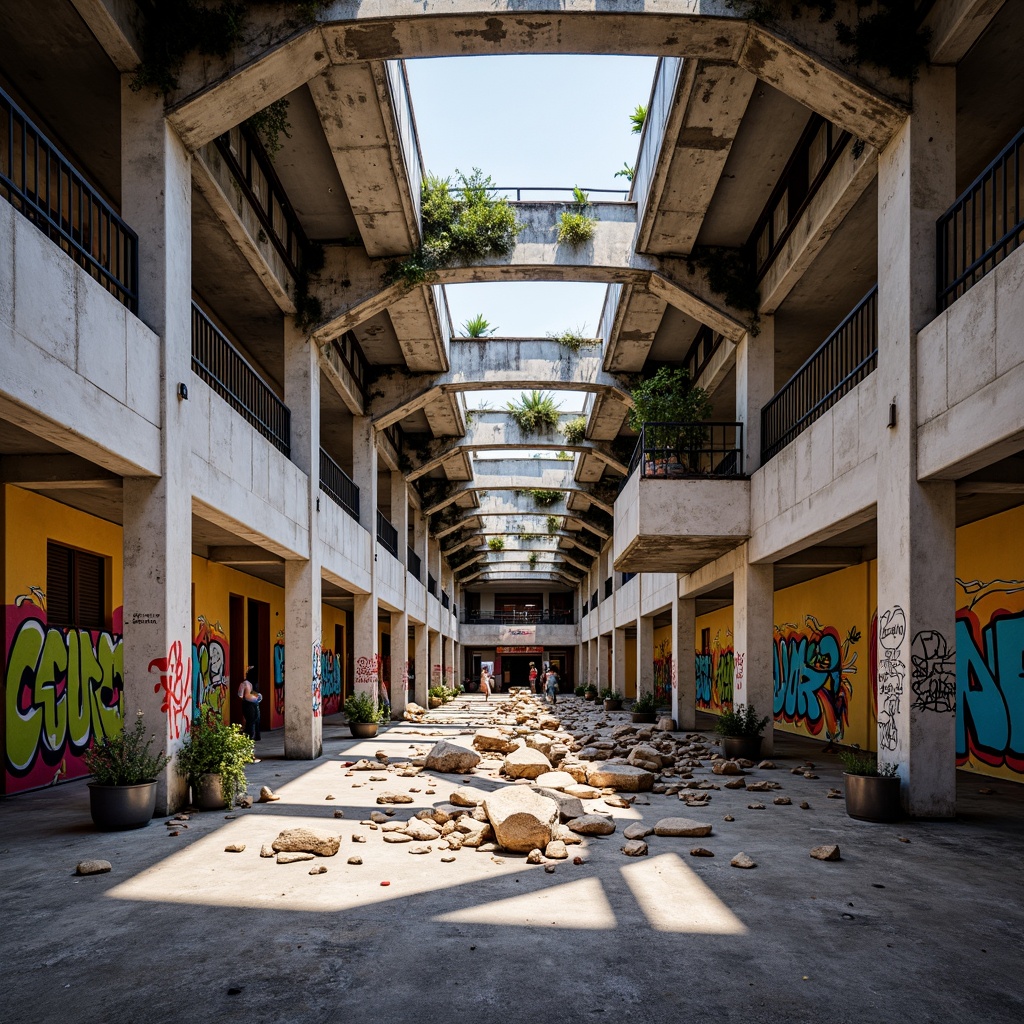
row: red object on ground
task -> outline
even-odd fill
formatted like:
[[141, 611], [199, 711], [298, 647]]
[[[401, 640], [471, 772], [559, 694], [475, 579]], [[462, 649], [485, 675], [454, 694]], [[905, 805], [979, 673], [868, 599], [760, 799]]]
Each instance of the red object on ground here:
[[380, 885], [385, 887], [390, 885], [390, 881], [381, 881]]

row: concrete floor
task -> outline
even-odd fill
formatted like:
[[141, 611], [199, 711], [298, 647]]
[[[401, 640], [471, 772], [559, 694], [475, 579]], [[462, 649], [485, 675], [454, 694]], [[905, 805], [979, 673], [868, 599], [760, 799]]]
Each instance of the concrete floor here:
[[[1017, 1022], [1024, 1020], [1024, 787], [960, 773], [957, 821], [869, 825], [846, 817], [843, 800], [825, 799], [829, 786], [841, 787], [841, 767], [812, 744], [777, 735], [776, 771], [754, 773], [782, 783], [779, 794], [716, 790], [707, 809], [690, 811], [674, 796], [641, 796], [650, 803], [613, 811], [620, 825], [613, 837], [587, 840], [584, 866], [561, 861], [552, 875], [516, 856], [461, 850], [454, 864], [441, 864], [439, 852], [417, 857], [361, 826], [381, 790], [426, 786], [422, 778], [370, 783], [365, 772], [347, 779], [339, 762], [384, 749], [395, 756], [432, 741], [398, 722], [374, 740], [353, 742], [339, 722], [326, 720], [324, 756], [316, 763], [284, 761], [281, 734], [267, 735], [249, 772], [251, 793], [268, 783], [284, 798], [225, 819], [225, 812], [197, 813], [176, 839], [158, 818], [143, 830], [105, 835], [92, 829], [85, 781], [0, 801], [0, 1024], [193, 1021], [288, 1022], [580, 1021], [846, 1022], [927, 1021]], [[309, 876], [309, 863], [280, 865], [258, 854], [280, 829], [303, 823], [343, 836], [342, 849], [323, 875]], [[629, 860], [619, 852], [626, 823], [673, 815], [714, 822], [713, 836], [699, 840], [649, 838], [650, 856]], [[434, 775], [436, 796], [419, 793], [395, 818], [442, 801], [463, 778]], [[78, 879], [72, 871], [85, 858], [109, 859], [112, 873]], [[808, 858], [812, 845], [839, 843], [844, 860], [828, 864]], [[466, 725], [484, 710], [472, 695], [456, 704]], [[785, 770], [807, 758], [816, 763], [817, 781]], [[756, 859], [756, 870], [737, 870], [728, 861], [741, 850]], [[713, 860], [688, 856], [696, 844], [715, 851]], [[242, 855], [223, 852], [230, 842], [247, 843]], [[791, 796], [793, 806], [773, 806], [774, 795]], [[459, 732], [458, 726], [428, 726], [426, 731]], [[487, 777], [473, 783], [484, 790], [498, 784]], [[364, 845], [350, 842], [353, 831], [369, 837]], [[360, 867], [345, 864], [353, 853], [364, 857]]]

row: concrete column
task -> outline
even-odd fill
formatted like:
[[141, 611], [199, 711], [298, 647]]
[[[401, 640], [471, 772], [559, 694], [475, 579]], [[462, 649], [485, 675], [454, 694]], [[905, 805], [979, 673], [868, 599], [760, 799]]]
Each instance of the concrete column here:
[[420, 585], [425, 588], [427, 579], [427, 571], [428, 561], [427, 557], [428, 543], [428, 525], [426, 519], [420, 511], [416, 510], [413, 515], [413, 532], [414, 536], [413, 545], [414, 550], [421, 560], [421, 578]]
[[[148, 91], [132, 92], [127, 76], [122, 82], [122, 214], [139, 236], [139, 317], [160, 337], [162, 374], [154, 384], [158, 388], [163, 475], [159, 478], [125, 478], [123, 484], [123, 598], [124, 714], [129, 727], [137, 711], [142, 711], [156, 749], [173, 755], [186, 739], [194, 714], [191, 693], [191, 514], [189, 403], [178, 397], [179, 384], [191, 385], [191, 178], [189, 154], [164, 118], [163, 101]], [[171, 763], [158, 778], [157, 814], [167, 814], [184, 804], [187, 786]]]
[[637, 696], [647, 693], [653, 693], [654, 687], [654, 627], [653, 618], [640, 616], [637, 621], [636, 662], [637, 680]]
[[426, 625], [415, 625], [415, 679], [413, 700], [422, 707], [427, 707], [428, 696], [427, 691], [430, 684], [430, 673], [431, 669], [428, 636], [429, 631]]
[[391, 521], [398, 534], [398, 560], [407, 565], [407, 549], [409, 545], [409, 533], [410, 511], [408, 496], [408, 485], [402, 473], [392, 471], [391, 476]]
[[743, 469], [748, 476], [761, 465], [761, 410], [774, 395], [774, 363], [775, 341], [774, 317], [766, 316], [761, 319], [757, 336], [746, 333], [736, 347], [736, 419], [744, 424], [743, 441]]
[[596, 668], [592, 673], [591, 680], [596, 687], [600, 691], [611, 686], [610, 658], [611, 652], [611, 634], [598, 635], [594, 642], [596, 654]]
[[375, 701], [378, 697], [379, 687], [379, 670], [380, 660], [377, 599], [375, 590], [367, 595], [354, 594], [353, 639], [354, 663], [355, 678], [354, 683], [354, 693], [368, 693]]
[[441, 634], [432, 630], [429, 633], [429, 687], [442, 685], [443, 680], [442, 667], [442, 655]]
[[589, 678], [590, 664], [590, 641], [582, 641], [578, 649], [577, 682], [573, 685], [586, 685]]
[[749, 564], [746, 558], [748, 546], [743, 546], [739, 567], [734, 574], [734, 705], [737, 709], [752, 704], [760, 717], [769, 716], [770, 720], [764, 732], [763, 753], [768, 756], [773, 750], [773, 717], [774, 695], [773, 665], [774, 643], [774, 565]]
[[613, 628], [611, 636], [612, 654], [612, 676], [610, 686], [619, 697], [625, 695], [626, 683], [626, 641], [624, 628]]
[[304, 499], [310, 526], [310, 558], [299, 561], [287, 561], [285, 565], [285, 663], [286, 667], [284, 748], [286, 758], [313, 759], [322, 754], [321, 650], [322, 646], [321, 547], [318, 533], [320, 405], [320, 372], [317, 349], [296, 327], [291, 317], [286, 317], [284, 333], [284, 372], [285, 402], [290, 411], [292, 461], [307, 474], [308, 486]]
[[454, 641], [452, 637], [448, 636], [443, 636], [443, 671], [444, 685], [452, 688], [454, 681]]
[[360, 523], [370, 535], [372, 552], [376, 541], [376, 516], [378, 501], [378, 462], [375, 432], [371, 417], [353, 417], [352, 426], [353, 480], [359, 488], [360, 502]]
[[[948, 817], [955, 815], [955, 530], [954, 485], [953, 481], [917, 482], [916, 333], [935, 316], [935, 221], [955, 198], [955, 69], [934, 67], [924, 70], [914, 86], [914, 111], [879, 157], [878, 261], [879, 301], [877, 392], [880, 402], [873, 427], [879, 432], [877, 528], [878, 542], [878, 760], [898, 764], [905, 808], [913, 816]], [[888, 427], [892, 402], [895, 425]]]
[[695, 601], [674, 596], [672, 606], [672, 715], [680, 730], [693, 730], [696, 726], [696, 677], [694, 652], [696, 605]]
[[392, 718], [400, 720], [408, 702], [409, 620], [407, 611], [390, 613], [391, 657], [391, 669], [390, 692]]

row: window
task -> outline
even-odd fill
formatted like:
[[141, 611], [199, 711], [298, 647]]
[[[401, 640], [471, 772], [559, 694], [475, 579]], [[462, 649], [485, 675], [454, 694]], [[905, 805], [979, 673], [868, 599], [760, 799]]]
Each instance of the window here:
[[46, 596], [48, 625], [60, 628], [73, 627], [102, 630], [105, 626], [105, 561], [101, 556], [70, 548], [54, 542], [47, 542], [47, 577]]

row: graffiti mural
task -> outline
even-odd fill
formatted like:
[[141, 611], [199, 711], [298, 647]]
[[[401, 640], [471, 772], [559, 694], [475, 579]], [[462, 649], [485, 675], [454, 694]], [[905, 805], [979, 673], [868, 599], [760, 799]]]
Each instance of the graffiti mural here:
[[849, 711], [853, 688], [850, 677], [856, 673], [857, 653], [852, 649], [861, 639], [861, 633], [853, 626], [842, 640], [836, 627], [823, 625], [812, 615], [806, 615], [803, 627], [790, 623], [775, 626], [773, 665], [775, 719], [799, 725], [815, 736], [823, 731], [829, 742], [841, 740], [849, 723]]
[[356, 657], [355, 664], [355, 691], [369, 693], [376, 702], [378, 695], [379, 673], [379, 666], [380, 662], [379, 655]]
[[321, 718], [322, 710], [322, 643], [318, 640], [312, 644], [311, 671], [312, 675], [311, 684], [312, 713], [314, 718]]
[[877, 637], [879, 649], [877, 664], [876, 696], [878, 711], [878, 744], [880, 750], [896, 750], [899, 744], [898, 716], [903, 695], [906, 676], [906, 664], [901, 653], [906, 633], [906, 618], [903, 609], [898, 605], [879, 614], [877, 624]]
[[696, 653], [696, 702], [699, 709], [717, 710], [727, 705], [731, 706], [734, 695], [734, 653], [731, 641], [732, 631], [725, 631], [729, 641], [723, 641], [721, 632], [716, 633], [709, 653]]
[[120, 608], [114, 612], [114, 631], [51, 628], [47, 625], [44, 594], [36, 587], [5, 609], [6, 670], [5, 674], [6, 728], [5, 763], [5, 791], [9, 794], [89, 774], [81, 757], [95, 740], [119, 733], [122, 721], [123, 657]]
[[201, 614], [197, 619], [199, 628], [193, 642], [191, 683], [193, 716], [198, 717], [203, 710], [218, 713], [222, 712], [230, 686], [229, 671], [229, 648], [226, 635], [219, 621], [212, 624]]
[[956, 583], [964, 602], [956, 614], [956, 738], [957, 762], [1024, 773], [1024, 580], [965, 581], [958, 578]]
[[321, 694], [323, 714], [328, 715], [336, 714], [340, 711], [342, 696], [342, 656], [329, 648], [323, 648], [321, 655]]
[[654, 692], [656, 699], [660, 702], [671, 702], [673, 686], [673, 664], [671, 644], [671, 639], [667, 639], [660, 642], [655, 648], [653, 672], [654, 680]]
[[189, 733], [193, 716], [190, 667], [183, 660], [183, 643], [179, 640], [173, 641], [166, 657], [151, 660], [148, 667], [149, 672], [158, 676], [158, 681], [153, 685], [154, 692], [162, 695], [161, 711], [167, 715], [168, 725], [168, 735], [170, 739], [179, 739]]

